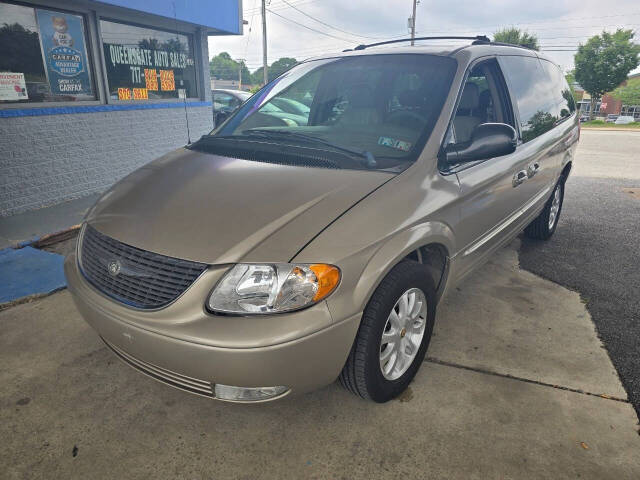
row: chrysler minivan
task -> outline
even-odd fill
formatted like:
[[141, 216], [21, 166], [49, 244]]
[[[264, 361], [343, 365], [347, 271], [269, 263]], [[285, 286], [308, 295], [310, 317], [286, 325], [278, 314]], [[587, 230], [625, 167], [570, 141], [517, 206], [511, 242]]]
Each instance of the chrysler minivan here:
[[[70, 290], [82, 315], [118, 357], [150, 377], [186, 391], [226, 401], [261, 402], [312, 390], [337, 380], [357, 396], [382, 403], [402, 393], [421, 366], [431, 338], [438, 302], [452, 287], [523, 230], [528, 237], [547, 240], [556, 229], [580, 131], [573, 98], [561, 70], [540, 53], [520, 47], [492, 43], [485, 37], [475, 37], [457, 47], [434, 45], [407, 47], [372, 45], [304, 61], [266, 85], [209, 134], [138, 169], [110, 188], [87, 214], [79, 235], [76, 252], [66, 258], [65, 270]], [[286, 100], [310, 107], [291, 114], [273, 106]]]

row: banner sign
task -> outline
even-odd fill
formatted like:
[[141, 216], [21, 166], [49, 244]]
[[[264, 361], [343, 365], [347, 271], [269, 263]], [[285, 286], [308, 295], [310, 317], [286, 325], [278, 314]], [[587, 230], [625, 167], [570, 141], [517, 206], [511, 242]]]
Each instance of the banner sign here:
[[0, 72], [0, 100], [10, 101], [23, 100], [28, 100], [28, 96], [25, 81], [24, 73]]
[[85, 94], [93, 94], [89, 77], [87, 59], [82, 21], [81, 17], [46, 10], [36, 9], [37, 19], [39, 28], [41, 45], [45, 61], [48, 80], [53, 94], [70, 94], [74, 95]]
[[[114, 88], [121, 88], [138, 89], [138, 92], [133, 91], [133, 99], [148, 99], [148, 92], [172, 92], [176, 94], [177, 87], [182, 86], [183, 78], [195, 77], [195, 66], [194, 59], [181, 50], [181, 46], [159, 44], [160, 48], [145, 48], [139, 45], [121, 45], [104, 43], [103, 46], [109, 83]], [[119, 100], [124, 96], [119, 93]]]

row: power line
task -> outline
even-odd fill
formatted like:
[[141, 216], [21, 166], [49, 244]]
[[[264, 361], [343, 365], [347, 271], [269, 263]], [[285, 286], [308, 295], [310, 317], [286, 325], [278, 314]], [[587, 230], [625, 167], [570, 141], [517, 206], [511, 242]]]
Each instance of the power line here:
[[[249, 42], [251, 37], [252, 29], [252, 24], [254, 16], [254, 13], [252, 13], [249, 22], [249, 31], [247, 35], [247, 38], [244, 51], [243, 58], [246, 58], [246, 55], [248, 50]], [[256, 0], [254, 0], [253, 4], [255, 8]]]
[[365, 38], [370, 39], [378, 39], [381, 37], [375, 37], [367, 36], [350, 32], [339, 28], [329, 24], [310, 15], [306, 13], [290, 3], [286, 0], [282, 0], [286, 5], [302, 14], [307, 17], [317, 22], [337, 31], [350, 35], [357, 37]]
[[[278, 3], [277, 2], [273, 2], [268, 6], [272, 9], [277, 10], [285, 10], [289, 8], [287, 5], [282, 4], [282, 2]], [[294, 0], [291, 2], [298, 6], [307, 5], [315, 2], [319, 0]], [[251, 9], [244, 10], [243, 14], [248, 14], [254, 11], [256, 12], [260, 10], [260, 7], [255, 7]]]
[[279, 17], [298, 26], [320, 34], [350, 43], [355, 42], [351, 39], [348, 39], [341, 37], [336, 36], [313, 28], [301, 23], [297, 22], [282, 15], [270, 9], [267, 9], [270, 13]]

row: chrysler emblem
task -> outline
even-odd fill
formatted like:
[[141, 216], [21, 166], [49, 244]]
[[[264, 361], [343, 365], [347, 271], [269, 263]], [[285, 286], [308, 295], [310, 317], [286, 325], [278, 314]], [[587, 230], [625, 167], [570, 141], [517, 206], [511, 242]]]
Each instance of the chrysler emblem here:
[[117, 260], [113, 260], [108, 263], [107, 268], [108, 271], [110, 275], [115, 276], [116, 276], [120, 273], [121, 269], [121, 265], [119, 261]]

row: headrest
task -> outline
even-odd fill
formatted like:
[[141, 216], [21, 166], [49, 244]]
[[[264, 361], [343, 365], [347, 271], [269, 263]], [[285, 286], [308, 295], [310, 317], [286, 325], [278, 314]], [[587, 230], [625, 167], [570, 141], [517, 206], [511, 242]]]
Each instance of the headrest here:
[[373, 93], [369, 85], [365, 84], [359, 84], [353, 86], [348, 90], [347, 94], [349, 102], [349, 106], [352, 108], [368, 108], [373, 107]]
[[478, 87], [475, 83], [471, 82], [467, 82], [465, 85], [460, 102], [459, 107], [461, 109], [474, 109], [478, 108], [479, 104], [479, 91]]
[[423, 102], [423, 97], [419, 90], [406, 90], [399, 93], [397, 97], [400, 104], [405, 107], [421, 107]]
[[480, 93], [479, 98], [479, 105], [482, 107], [489, 107], [490, 104], [492, 99], [490, 90], [486, 89]]

